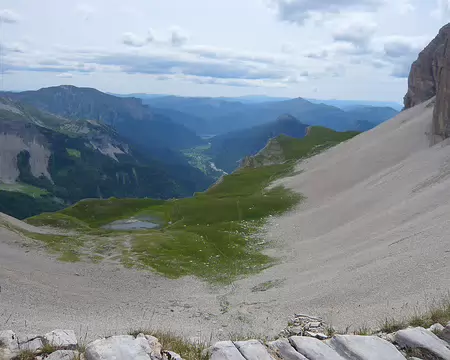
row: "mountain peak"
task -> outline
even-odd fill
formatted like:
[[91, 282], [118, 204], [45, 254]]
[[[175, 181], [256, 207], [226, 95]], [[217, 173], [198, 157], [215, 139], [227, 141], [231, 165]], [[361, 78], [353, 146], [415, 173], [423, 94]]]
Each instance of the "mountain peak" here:
[[282, 114], [284, 115], [280, 115], [276, 120], [276, 122], [292, 123], [293, 122], [301, 122], [298, 119], [293, 116], [289, 114]]
[[445, 138], [450, 137], [450, 54], [448, 51], [448, 45], [450, 38], [450, 23], [441, 28], [438, 34], [423, 51], [419, 54], [418, 58], [412, 65], [408, 81], [408, 91], [404, 98], [404, 102], [405, 108], [409, 108], [428, 100], [436, 96], [433, 118], [433, 130], [435, 135]]

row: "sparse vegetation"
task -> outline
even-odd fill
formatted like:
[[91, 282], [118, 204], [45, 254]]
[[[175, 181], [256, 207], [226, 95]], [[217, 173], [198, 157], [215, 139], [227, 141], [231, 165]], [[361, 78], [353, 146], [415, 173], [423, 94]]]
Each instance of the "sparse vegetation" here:
[[136, 336], [142, 333], [146, 335], [150, 335], [156, 337], [162, 345], [163, 350], [169, 350], [174, 352], [180, 355], [183, 359], [188, 360], [207, 360], [209, 357], [205, 350], [208, 348], [209, 344], [205, 342], [193, 342], [189, 341], [170, 332], [164, 331], [158, 331], [144, 330], [142, 329], [140, 330], [129, 331], [129, 335]]
[[396, 320], [391, 318], [391, 319], [386, 318], [379, 329], [383, 332], [390, 333], [395, 332], [402, 329], [406, 327], [407, 325], [405, 322]]
[[450, 293], [437, 301], [433, 301], [429, 306], [428, 310], [424, 312], [416, 312], [412, 317], [401, 320], [389, 319], [385, 319], [385, 320], [381, 327], [381, 331], [389, 333], [394, 332], [409, 326], [429, 328], [433, 324], [439, 323], [444, 326], [450, 321]]
[[250, 290], [253, 292], [261, 292], [266, 291], [273, 288], [277, 287], [283, 283], [283, 280], [270, 280], [272, 281], [267, 281], [259, 284], [255, 286]]
[[35, 355], [32, 351], [26, 350], [22, 351], [21, 350], [20, 354], [13, 358], [13, 360], [33, 360], [35, 359]]
[[333, 337], [336, 333], [336, 331], [332, 326], [328, 326], [325, 330], [325, 334], [329, 337]]
[[75, 157], [76, 158], [80, 158], [81, 156], [81, 152], [79, 150], [67, 148], [66, 150], [69, 156]]
[[[150, 268], [164, 275], [173, 278], [188, 275], [194, 275], [212, 282], [231, 282], [239, 276], [255, 273], [274, 264], [274, 260], [260, 252], [268, 245], [260, 237], [261, 226], [269, 216], [276, 216], [292, 208], [301, 200], [301, 196], [280, 186], [267, 188], [273, 181], [291, 174], [298, 158], [305, 157], [313, 153], [321, 138], [328, 143], [332, 137], [336, 143], [350, 138], [350, 133], [337, 133], [333, 131], [314, 128], [306, 139], [288, 139], [290, 160], [282, 164], [251, 169], [243, 167], [230, 175], [224, 177], [222, 181], [203, 193], [196, 193], [193, 197], [173, 200], [131, 199], [85, 200], [57, 213], [40, 215], [26, 220], [32, 224], [67, 228], [78, 232], [76, 236], [63, 237], [42, 235], [33, 237], [46, 243], [49, 248], [62, 254], [61, 260], [74, 261], [85, 258], [100, 260], [104, 256], [111, 258], [117, 256], [125, 267]], [[123, 231], [107, 231], [101, 227], [116, 220], [149, 215], [160, 220], [161, 229], [129, 232]], [[266, 290], [276, 285], [274, 282], [261, 285]]]
[[373, 334], [373, 330], [366, 326], [361, 326], [355, 331], [354, 332], [355, 335], [366, 336], [372, 335]]
[[56, 347], [48, 343], [44, 344], [44, 345], [40, 351], [41, 355], [48, 355], [58, 350]]
[[408, 358], [414, 358], [430, 360], [437, 360], [441, 359], [428, 350], [423, 348], [407, 348], [405, 351]]

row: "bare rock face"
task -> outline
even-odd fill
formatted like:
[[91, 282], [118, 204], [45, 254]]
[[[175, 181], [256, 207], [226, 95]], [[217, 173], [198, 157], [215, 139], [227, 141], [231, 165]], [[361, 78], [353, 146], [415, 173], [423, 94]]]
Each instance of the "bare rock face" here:
[[436, 101], [433, 120], [434, 134], [444, 138], [450, 137], [450, 55], [448, 47], [450, 38], [450, 24], [448, 24], [440, 30], [438, 35], [432, 41], [419, 55], [418, 59], [412, 64], [411, 70], [408, 81], [408, 91], [404, 98], [404, 102], [405, 108], [409, 108], [428, 100], [436, 95]]

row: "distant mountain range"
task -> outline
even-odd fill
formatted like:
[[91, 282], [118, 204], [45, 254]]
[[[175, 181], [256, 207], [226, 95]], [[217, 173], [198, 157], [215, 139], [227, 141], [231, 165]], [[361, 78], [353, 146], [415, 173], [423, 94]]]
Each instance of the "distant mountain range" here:
[[184, 197], [207, 188], [213, 180], [189, 164], [181, 154], [172, 150], [160, 148], [158, 153], [162, 158], [166, 152], [168, 160], [164, 162], [156, 159], [138, 144], [129, 142], [110, 126], [98, 120], [73, 120], [37, 109], [29, 105], [3, 96], [0, 100], [0, 212], [5, 212], [20, 218], [30, 216], [43, 211], [52, 211], [85, 198], [112, 197], [144, 197], [161, 198]]
[[304, 137], [309, 126], [319, 125], [338, 131], [365, 131], [396, 115], [397, 111], [389, 107], [352, 105], [344, 110], [335, 106], [312, 102], [301, 98], [291, 99], [254, 96], [238, 98], [203, 98], [133, 94], [137, 97], [116, 96], [93, 89], [65, 85], [32, 91], [0, 93], [0, 211], [19, 217], [30, 216], [43, 211], [51, 211], [88, 197], [142, 197], [165, 198], [190, 196], [195, 192], [204, 190], [225, 172], [233, 172], [244, 158], [256, 154], [274, 137], [282, 135], [298, 138]]
[[[367, 130], [374, 127], [380, 123], [389, 119], [396, 115], [398, 111], [390, 107], [382, 106], [365, 106], [353, 104], [344, 110], [338, 107], [320, 103], [316, 103], [300, 98], [279, 101], [251, 102], [244, 102], [237, 99], [213, 98], [195, 98], [170, 96], [146, 98], [142, 101], [151, 107], [153, 111], [163, 114], [175, 111], [195, 117], [189, 118], [183, 124], [187, 127], [198, 132], [200, 127], [203, 134], [220, 134], [264, 124], [272, 121], [282, 114], [290, 114], [303, 123], [315, 126], [323, 126], [337, 131], [362, 130]], [[178, 115], [176, 118], [183, 119]]]
[[[304, 98], [312, 103], [329, 105], [344, 109], [348, 109], [355, 106], [390, 107], [397, 111], [401, 111], [403, 108], [403, 104], [398, 102], [388, 101], [355, 100], [318, 99], [310, 98]], [[243, 95], [245, 96], [231, 97], [214, 97], [213, 99], [245, 103], [252, 103], [275, 102], [287, 100], [291, 100], [294, 98], [284, 97], [275, 97], [263, 95]], [[173, 95], [161, 94], [132, 93], [134, 94], [110, 94], [121, 97], [134, 97], [144, 99], [152, 99], [165, 97]]]

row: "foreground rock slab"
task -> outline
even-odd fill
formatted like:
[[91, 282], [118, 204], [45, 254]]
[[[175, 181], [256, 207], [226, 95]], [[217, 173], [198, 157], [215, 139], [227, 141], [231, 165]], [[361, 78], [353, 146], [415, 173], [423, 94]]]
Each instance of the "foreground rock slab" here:
[[395, 346], [387, 341], [375, 336], [338, 335], [332, 338], [329, 345], [334, 348], [340, 355], [353, 360], [405, 360], [405, 357], [399, 352]]
[[335, 350], [322, 341], [315, 338], [307, 337], [294, 336], [289, 338], [290, 343], [292, 344], [297, 351], [310, 360], [346, 360], [342, 356], [338, 354]]
[[69, 350], [74, 350], [78, 347], [78, 343], [75, 332], [72, 330], [54, 330], [44, 335], [44, 342], [60, 349]]
[[240, 352], [236, 347], [232, 341], [222, 341], [216, 343], [210, 350], [210, 355], [211, 353], [210, 359], [213, 360], [245, 360], [245, 359]]
[[45, 360], [78, 360], [79, 356], [79, 355], [78, 351], [66, 350], [58, 350], [49, 355]]
[[244, 357], [248, 360], [275, 360], [270, 354], [267, 349], [260, 341], [256, 340], [249, 340], [247, 341], [240, 341], [234, 342], [237, 348]]
[[287, 339], [278, 339], [278, 340], [271, 342], [268, 344], [269, 348], [273, 351], [280, 357], [285, 360], [308, 360], [307, 358], [294, 349], [290, 343]]
[[150, 360], [151, 358], [149, 354], [147, 354], [146, 350], [141, 344], [142, 339], [137, 339], [129, 335], [125, 335], [121, 336], [114, 336], [107, 338], [96, 340], [88, 345], [85, 352], [86, 360]]
[[432, 353], [438, 357], [444, 360], [450, 360], [450, 345], [443, 340], [439, 338], [433, 333], [421, 327], [415, 328], [410, 328], [398, 331], [395, 336], [395, 341], [401, 348], [408, 349], [424, 349]]
[[43, 348], [44, 345], [42, 337], [38, 335], [17, 335], [19, 350], [25, 351], [29, 351], [34, 352]]

